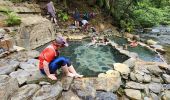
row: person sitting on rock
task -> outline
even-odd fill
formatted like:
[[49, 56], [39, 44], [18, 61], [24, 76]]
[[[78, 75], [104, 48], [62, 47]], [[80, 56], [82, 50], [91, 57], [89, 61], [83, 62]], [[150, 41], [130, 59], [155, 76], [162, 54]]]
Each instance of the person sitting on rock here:
[[137, 37], [135, 36], [134, 35], [130, 44], [130, 47], [134, 47], [138, 46]]
[[67, 75], [65, 76], [73, 77], [77, 77], [75, 78], [81, 77], [84, 75], [80, 75], [76, 72], [69, 59], [65, 57], [59, 56], [59, 51], [58, 51], [60, 48], [68, 46], [68, 44], [65, 39], [61, 36], [57, 36], [57, 38], [48, 46], [40, 53], [39, 58], [39, 69], [41, 73], [45, 75], [49, 78], [53, 80], [57, 80], [56, 74], [56, 70], [60, 68], [62, 68], [63, 72]]
[[52, 1], [50, 0], [48, 0], [47, 6], [46, 4], [47, 10], [49, 12], [46, 12], [50, 14], [51, 21], [54, 21], [55, 24], [58, 25], [57, 23], [56, 14], [55, 16], [56, 13], [55, 8]]

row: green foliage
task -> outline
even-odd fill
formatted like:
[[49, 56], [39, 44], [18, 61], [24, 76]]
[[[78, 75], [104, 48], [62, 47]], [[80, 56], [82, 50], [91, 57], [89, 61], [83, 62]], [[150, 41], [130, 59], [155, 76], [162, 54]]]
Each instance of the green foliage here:
[[170, 24], [170, 0], [115, 0], [112, 7], [111, 8], [111, 12], [114, 18], [114, 20], [117, 24], [119, 26], [127, 31], [131, 32], [135, 27], [151, 27], [156, 25], [165, 24], [167, 25]]
[[134, 28], [134, 23], [132, 19], [128, 19], [127, 21], [123, 20], [120, 21], [120, 26], [123, 30], [124, 29], [129, 32], [132, 32]]
[[153, 6], [153, 2], [150, 2], [146, 0], [143, 0], [143, 2], [138, 2], [138, 6], [136, 6], [136, 8], [133, 12], [133, 16], [135, 16], [135, 20], [136, 22], [141, 24], [141, 26], [148, 27], [150, 27], [161, 24], [162, 23], [167, 24], [169, 23], [169, 19], [170, 17], [168, 12], [170, 11], [168, 8], [170, 7], [160, 8], [153, 7], [156, 5]]
[[18, 16], [17, 15], [15, 12], [7, 12], [6, 15], [7, 15], [7, 19], [5, 21], [8, 26], [19, 25], [20, 25], [21, 21], [20, 17]]
[[60, 11], [58, 13], [59, 20], [60, 19], [63, 21], [67, 21], [69, 17], [67, 13]]
[[0, 12], [7, 16], [7, 20], [6, 18], [5, 21], [6, 25], [11, 26], [16, 25], [20, 25], [21, 21], [20, 17], [17, 15], [17, 13], [10, 11], [8, 8], [4, 7], [0, 7]]

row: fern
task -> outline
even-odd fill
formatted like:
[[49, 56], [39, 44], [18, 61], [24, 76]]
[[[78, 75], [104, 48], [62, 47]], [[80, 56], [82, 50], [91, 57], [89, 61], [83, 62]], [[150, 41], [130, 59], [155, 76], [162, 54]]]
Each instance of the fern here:
[[21, 21], [20, 17], [18, 16], [17, 15], [15, 12], [7, 12], [6, 16], [7, 14], [7, 19], [5, 21], [8, 26], [19, 25], [20, 25]]

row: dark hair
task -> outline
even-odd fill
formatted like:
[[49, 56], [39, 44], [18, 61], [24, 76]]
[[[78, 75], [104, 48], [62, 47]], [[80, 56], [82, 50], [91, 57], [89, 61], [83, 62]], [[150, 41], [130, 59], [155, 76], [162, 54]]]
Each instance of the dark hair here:
[[132, 40], [136, 40], [137, 42], [137, 38], [138, 37], [134, 36], [133, 35]]

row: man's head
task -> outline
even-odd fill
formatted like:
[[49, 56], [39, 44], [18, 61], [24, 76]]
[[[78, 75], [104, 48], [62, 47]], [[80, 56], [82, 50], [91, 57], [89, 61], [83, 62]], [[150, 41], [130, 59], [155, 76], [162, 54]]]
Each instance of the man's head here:
[[68, 45], [68, 44], [65, 38], [61, 36], [57, 36], [55, 40], [53, 41], [55, 41], [55, 45], [62, 47], [67, 47]]

